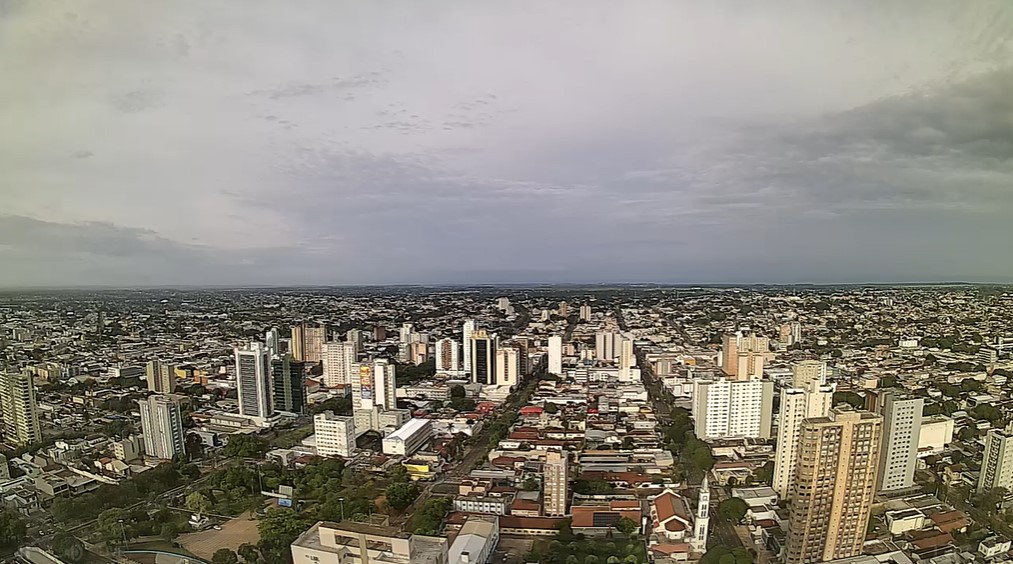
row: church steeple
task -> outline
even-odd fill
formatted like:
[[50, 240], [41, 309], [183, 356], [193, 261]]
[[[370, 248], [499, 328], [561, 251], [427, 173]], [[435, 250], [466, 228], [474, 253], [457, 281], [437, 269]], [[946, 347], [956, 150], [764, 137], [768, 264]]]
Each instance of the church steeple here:
[[699, 490], [698, 505], [695, 517], [694, 534], [691, 544], [693, 548], [696, 552], [706, 552], [707, 538], [709, 530], [709, 514], [710, 496], [708, 480], [706, 474]]

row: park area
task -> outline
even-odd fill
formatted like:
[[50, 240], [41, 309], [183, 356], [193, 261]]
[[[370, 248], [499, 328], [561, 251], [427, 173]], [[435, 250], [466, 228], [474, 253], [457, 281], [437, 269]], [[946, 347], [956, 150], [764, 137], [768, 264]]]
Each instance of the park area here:
[[210, 561], [217, 550], [225, 547], [238, 553], [240, 547], [245, 544], [256, 545], [261, 538], [257, 527], [258, 523], [252, 512], [246, 512], [238, 517], [222, 523], [220, 530], [212, 529], [181, 535], [178, 539], [179, 544], [190, 553], [203, 559]]

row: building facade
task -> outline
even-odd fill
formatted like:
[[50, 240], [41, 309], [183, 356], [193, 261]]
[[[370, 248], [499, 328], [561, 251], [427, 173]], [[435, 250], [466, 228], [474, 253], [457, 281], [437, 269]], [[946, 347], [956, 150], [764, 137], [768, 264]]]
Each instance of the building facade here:
[[567, 506], [569, 494], [569, 453], [565, 451], [558, 451], [554, 450], [546, 452], [546, 459], [543, 469], [543, 492], [544, 510], [546, 516], [567, 516]]
[[333, 341], [324, 344], [323, 357], [323, 382], [326, 387], [333, 388], [350, 384], [353, 377], [352, 367], [357, 361], [358, 350], [356, 342], [351, 341], [341, 342]]
[[476, 324], [474, 320], [465, 320], [462, 327], [463, 359], [463, 364], [462, 369], [470, 375], [472, 372], [472, 336], [476, 328]]
[[557, 376], [562, 374], [562, 337], [558, 336], [550, 336], [548, 339], [548, 371], [549, 373]]
[[32, 376], [25, 373], [8, 373], [0, 372], [0, 414], [3, 420], [3, 433], [6, 441], [14, 445], [23, 446], [41, 442], [42, 436], [38, 416], [37, 400]]
[[479, 329], [472, 332], [470, 343], [471, 382], [486, 385], [497, 385], [497, 378], [495, 368], [496, 342], [495, 335], [490, 335], [483, 329]]
[[457, 372], [460, 370], [459, 345], [454, 339], [449, 338], [445, 338], [436, 342], [435, 351], [436, 372]]
[[774, 472], [772, 487], [782, 499], [787, 499], [791, 491], [797, 459], [801, 429], [804, 420], [819, 417], [827, 417], [833, 404], [834, 386], [823, 384], [821, 378], [809, 381], [805, 388], [786, 388], [781, 390], [779, 422], [777, 437]]
[[769, 354], [769, 339], [752, 333], [745, 333], [740, 331], [733, 334], [724, 334], [722, 342], [722, 369], [726, 375], [733, 379], [744, 380], [762, 378], [764, 366]]
[[1013, 434], [1005, 430], [993, 429], [986, 434], [985, 449], [982, 461], [977, 491], [982, 493], [995, 488], [1004, 488], [1008, 490], [1013, 490]]
[[520, 352], [518, 348], [511, 346], [504, 346], [496, 350], [496, 372], [498, 379], [498, 385], [516, 387], [520, 381], [521, 377], [521, 369]]
[[185, 457], [185, 436], [178, 396], [159, 394], [154, 394], [143, 400], [138, 400], [145, 451], [146, 455], [169, 461], [176, 456]]
[[737, 381], [722, 377], [715, 379], [696, 380], [694, 384], [693, 412], [697, 437], [706, 440], [727, 437], [760, 438], [770, 438], [771, 434], [774, 385], [772, 381], [757, 380], [749, 381]]
[[171, 364], [161, 362], [156, 360], [150, 361], [146, 364], [145, 376], [149, 390], [158, 393], [173, 393], [176, 389], [175, 366]]
[[328, 411], [314, 415], [314, 431], [316, 443], [317, 455], [325, 457], [339, 456], [346, 458], [353, 456], [356, 448], [356, 430], [353, 417], [347, 416], [336, 416], [332, 411]]
[[236, 348], [234, 352], [236, 365], [235, 369], [238, 393], [239, 415], [252, 418], [260, 423], [274, 415], [272, 385], [269, 370], [270, 365], [266, 347], [258, 342], [253, 342], [244, 348]]
[[883, 416], [883, 426], [881, 452], [877, 487], [877, 491], [890, 491], [908, 488], [914, 486], [914, 476], [916, 467], [924, 403], [923, 398], [905, 398], [891, 390], [883, 393], [869, 396], [878, 398], [875, 411]]
[[302, 414], [306, 412], [307, 396], [304, 375], [305, 363], [292, 360], [291, 355], [286, 353], [271, 360], [271, 368], [273, 395], [273, 403], [275, 411], [282, 411], [295, 414]]

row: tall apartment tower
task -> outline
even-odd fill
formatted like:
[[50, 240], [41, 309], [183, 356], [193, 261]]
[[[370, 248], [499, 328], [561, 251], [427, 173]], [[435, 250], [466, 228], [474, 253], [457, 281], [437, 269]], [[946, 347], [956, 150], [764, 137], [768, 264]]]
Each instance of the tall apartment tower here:
[[977, 490], [980, 493], [996, 488], [1004, 488], [1008, 490], [1013, 490], [1013, 434], [1007, 430], [991, 429], [986, 436], [985, 448]]
[[262, 422], [274, 414], [272, 384], [270, 376], [270, 363], [265, 346], [258, 342], [252, 342], [245, 348], [236, 348], [234, 352], [235, 356], [239, 410], [239, 414]]
[[468, 373], [472, 373], [472, 336], [476, 328], [475, 320], [464, 320], [462, 331], [462, 341], [464, 349], [463, 354], [463, 370]]
[[877, 491], [890, 491], [913, 487], [924, 404], [924, 399], [905, 397], [891, 390], [885, 390], [877, 394], [870, 394], [868, 409], [883, 416], [883, 427], [880, 463], [878, 474]]
[[690, 544], [696, 552], [702, 553], [706, 551], [706, 547], [709, 530], [709, 516], [710, 500], [709, 483], [705, 473], [700, 490], [698, 501], [697, 511], [694, 520], [694, 534]]
[[726, 375], [738, 380], [758, 379], [762, 378], [764, 366], [769, 354], [769, 339], [750, 333], [740, 331], [734, 334], [724, 334], [722, 345], [722, 369]]
[[471, 379], [472, 383], [477, 383], [487, 385], [497, 385], [497, 377], [495, 369], [496, 340], [494, 335], [490, 335], [483, 329], [477, 329], [471, 335], [470, 345]]
[[407, 344], [412, 342], [412, 335], [415, 333], [414, 328], [414, 324], [410, 322], [405, 322], [400, 329], [399, 338], [399, 342], [402, 343]]
[[0, 372], [0, 415], [3, 419], [3, 434], [7, 442], [20, 446], [41, 442], [42, 438], [38, 415], [37, 403], [33, 379], [30, 374], [20, 373], [6, 373]]
[[362, 409], [370, 409], [391, 410], [396, 409], [396, 398], [395, 394], [396, 382], [395, 365], [386, 359], [377, 359], [371, 362], [357, 363], [353, 365], [353, 373], [357, 374], [352, 383], [353, 408], [357, 410]]
[[146, 366], [146, 379], [149, 390], [158, 393], [173, 393], [176, 389], [175, 366], [171, 364], [161, 362], [157, 361], [149, 361]]
[[579, 317], [581, 321], [590, 321], [592, 316], [592, 310], [591, 305], [585, 304], [580, 306]]
[[520, 380], [521, 376], [521, 372], [520, 353], [519, 349], [513, 346], [504, 346], [497, 349], [496, 354], [496, 372], [498, 380], [498, 385], [516, 387]]
[[349, 458], [354, 454], [356, 446], [356, 438], [354, 418], [349, 416], [336, 416], [331, 410], [314, 415], [314, 430], [317, 452], [321, 457], [330, 457], [337, 456]]
[[170, 460], [177, 456], [185, 457], [185, 437], [178, 396], [162, 394], [154, 394], [143, 400], [138, 401], [141, 418], [141, 423], [146, 455], [161, 459]]
[[273, 359], [277, 355], [281, 354], [281, 341], [280, 334], [277, 328], [272, 328], [265, 333], [265, 341], [268, 351], [269, 357]]
[[810, 382], [817, 381], [825, 384], [827, 375], [827, 366], [825, 362], [816, 360], [807, 360], [796, 363], [792, 368], [792, 388], [807, 389]]
[[597, 360], [608, 361], [612, 361], [616, 358], [621, 347], [622, 336], [617, 333], [607, 332], [598, 332], [596, 335], [596, 342], [595, 351]]
[[788, 498], [793, 486], [803, 422], [808, 419], [828, 416], [833, 403], [834, 386], [825, 384], [821, 379], [809, 380], [806, 387], [785, 388], [781, 390], [780, 409], [773, 480], [772, 487], [783, 500]]
[[356, 353], [357, 353], [363, 350], [363, 340], [364, 342], [363, 331], [360, 329], [351, 329], [346, 332], [346, 336], [345, 338], [346, 342], [351, 343]]
[[289, 351], [295, 361], [305, 361], [305, 347], [304, 349], [305, 338], [304, 325], [296, 325], [291, 327]]
[[561, 317], [566, 318], [569, 313], [569, 304], [565, 301], [560, 301], [557, 307], [557, 314]]
[[853, 557], [861, 554], [875, 493], [882, 431], [882, 416], [868, 412], [836, 408], [831, 410], [828, 416], [805, 420], [802, 427], [795, 481], [790, 498], [791, 505], [786, 548], [786, 564], [810, 564]]
[[543, 488], [544, 511], [546, 516], [565, 516], [567, 512], [567, 505], [569, 490], [569, 459], [568, 452], [552, 450], [546, 453], [546, 461], [543, 468], [544, 483]]
[[450, 338], [445, 338], [436, 342], [435, 355], [436, 372], [460, 372], [459, 347], [458, 342]]
[[619, 374], [618, 376], [620, 381], [633, 381], [633, 370], [636, 366], [636, 359], [634, 353], [633, 339], [623, 338], [619, 347]]
[[726, 437], [769, 438], [771, 434], [774, 386], [772, 381], [735, 381], [728, 378], [698, 380], [694, 382], [693, 413], [696, 435], [704, 440]]
[[353, 377], [352, 366], [357, 360], [357, 346], [355, 342], [344, 342], [332, 341], [324, 344], [323, 365], [323, 383], [330, 388], [339, 387], [349, 384]]
[[322, 361], [324, 346], [326, 339], [326, 329], [325, 325], [311, 326], [304, 324], [291, 327], [291, 338], [290, 351], [294, 360], [298, 361], [313, 362], [318, 363]]
[[562, 374], [562, 336], [550, 336], [548, 339], [548, 373], [558, 376]]
[[307, 396], [304, 375], [305, 363], [292, 360], [291, 355], [287, 353], [271, 360], [271, 373], [273, 388], [273, 405], [276, 410], [296, 414], [302, 414], [306, 412]]

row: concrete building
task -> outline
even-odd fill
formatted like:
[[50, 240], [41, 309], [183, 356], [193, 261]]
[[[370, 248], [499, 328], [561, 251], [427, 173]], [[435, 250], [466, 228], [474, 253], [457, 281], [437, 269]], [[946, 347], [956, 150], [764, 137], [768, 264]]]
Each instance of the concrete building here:
[[709, 523], [710, 495], [708, 479], [705, 473], [699, 493], [697, 511], [694, 520], [694, 533], [691, 544], [695, 551], [702, 554], [706, 552], [707, 540], [709, 532]]
[[592, 307], [588, 304], [584, 304], [580, 306], [579, 315], [580, 321], [584, 321], [586, 322], [591, 320], [592, 314]]
[[487, 333], [484, 329], [479, 329], [472, 332], [469, 346], [470, 350], [470, 358], [465, 359], [471, 363], [471, 381], [478, 384], [491, 385], [497, 384], [497, 376], [495, 371], [496, 345], [496, 337]]
[[464, 320], [462, 329], [463, 357], [463, 363], [462, 370], [471, 375], [472, 371], [472, 348], [471, 350], [472, 336], [476, 328], [475, 320]]
[[408, 349], [409, 361], [410, 362], [415, 365], [419, 365], [425, 363], [429, 358], [429, 347], [427, 342], [415, 341], [410, 344]]
[[357, 344], [351, 341], [345, 342], [332, 341], [324, 344], [323, 357], [323, 382], [326, 387], [333, 388], [350, 384], [353, 378], [352, 366], [357, 362], [358, 351]]
[[325, 457], [339, 456], [347, 458], [353, 457], [356, 447], [356, 430], [353, 416], [336, 416], [332, 411], [325, 411], [314, 416], [314, 434], [316, 442], [317, 455]]
[[787, 499], [792, 489], [803, 420], [828, 416], [833, 403], [834, 386], [824, 384], [822, 379], [811, 380], [807, 378], [799, 382], [808, 382], [805, 388], [786, 388], [781, 390], [779, 423], [778, 427], [773, 482], [773, 490], [783, 499]]
[[622, 334], [611, 332], [598, 332], [596, 335], [595, 355], [597, 360], [612, 362], [618, 355], [622, 341]]
[[619, 351], [619, 372], [618, 377], [620, 381], [627, 382], [636, 380], [639, 376], [639, 371], [634, 371], [636, 364], [636, 358], [634, 352], [634, 344], [632, 339], [623, 338], [620, 344]]
[[1013, 434], [1005, 430], [993, 429], [988, 431], [985, 442], [985, 447], [977, 489], [979, 493], [996, 488], [1004, 488], [1008, 490], [1013, 490]]
[[569, 495], [569, 455], [568, 451], [551, 450], [546, 453], [546, 459], [543, 469], [543, 495], [544, 511], [546, 516], [567, 516], [567, 507]]
[[944, 415], [933, 415], [935, 416], [923, 417], [919, 437], [918, 448], [920, 455], [936, 454], [941, 452], [952, 442], [955, 428], [954, 420]]
[[146, 380], [149, 390], [158, 393], [173, 393], [176, 389], [175, 366], [171, 364], [161, 362], [156, 360], [147, 362], [145, 373]]
[[375, 359], [372, 363], [366, 362], [353, 364], [353, 373], [359, 375], [352, 380], [353, 409], [370, 409], [377, 408], [383, 410], [396, 409], [396, 380], [395, 365], [386, 359]]
[[185, 458], [185, 436], [179, 402], [180, 396], [156, 394], [150, 396], [146, 399], [138, 401], [140, 413], [145, 453], [149, 456], [171, 461], [177, 455]]
[[811, 564], [861, 555], [875, 493], [882, 429], [882, 417], [877, 414], [834, 408], [828, 416], [808, 419], [803, 422], [795, 481], [790, 500], [791, 505], [786, 544], [786, 564]]
[[346, 332], [345, 341], [352, 344], [355, 354], [363, 350], [364, 332], [360, 329], [351, 329]]
[[490, 561], [494, 551], [499, 541], [499, 520], [497, 516], [473, 515], [468, 517], [449, 549], [449, 564], [484, 564]]
[[386, 454], [405, 456], [409, 456], [413, 454], [429, 441], [433, 437], [432, 422], [427, 419], [411, 419], [396, 431], [383, 438], [382, 443], [382, 451]]
[[293, 562], [303, 564], [448, 564], [448, 543], [446, 538], [429, 537], [404, 533], [398, 529], [348, 521], [339, 523], [319, 522], [297, 538], [290, 547]]
[[304, 324], [291, 327], [291, 336], [290, 351], [294, 360], [301, 361], [318, 363], [322, 361], [323, 357], [324, 345], [326, 341], [326, 328], [324, 325], [312, 326]]
[[725, 374], [734, 380], [762, 379], [765, 363], [770, 355], [769, 348], [769, 339], [750, 333], [740, 331], [733, 334], [724, 334], [722, 344], [721, 367]]
[[738, 381], [722, 377], [716, 379], [703, 379], [694, 382], [693, 413], [696, 433], [699, 438], [706, 440], [728, 437], [757, 438], [771, 438], [774, 383], [768, 380]]
[[882, 444], [880, 450], [880, 463], [878, 471], [877, 491], [890, 491], [908, 488], [914, 486], [914, 481], [924, 402], [923, 398], [906, 398], [890, 390], [879, 393], [870, 393], [868, 397], [873, 403], [870, 410], [883, 416]]
[[562, 336], [550, 336], [548, 339], [548, 372], [553, 375], [557, 376], [562, 374]]
[[794, 364], [792, 368], [792, 388], [805, 389], [809, 388], [809, 383], [814, 381], [825, 384], [828, 370], [826, 362], [815, 360], [806, 360]]
[[23, 446], [41, 442], [42, 436], [38, 416], [38, 410], [35, 389], [33, 379], [30, 375], [23, 373], [6, 373], [0, 372], [0, 415], [3, 419], [3, 434], [6, 441], [12, 445]]
[[305, 363], [292, 360], [290, 353], [285, 353], [277, 357], [273, 358], [271, 362], [271, 370], [274, 410], [295, 414], [302, 414], [306, 411], [307, 397], [304, 374]]
[[235, 363], [235, 370], [238, 394], [239, 414], [251, 418], [260, 426], [274, 414], [272, 383], [266, 346], [258, 342], [252, 342], [245, 348], [238, 348], [234, 349]]
[[436, 369], [437, 373], [446, 372], [457, 372], [461, 370], [459, 355], [459, 343], [453, 339], [449, 338], [445, 338], [436, 342], [435, 357]]
[[505, 386], [516, 387], [520, 381], [521, 377], [521, 371], [520, 352], [518, 348], [510, 346], [505, 346], [500, 348], [496, 352], [496, 373], [498, 377], [498, 385]]

